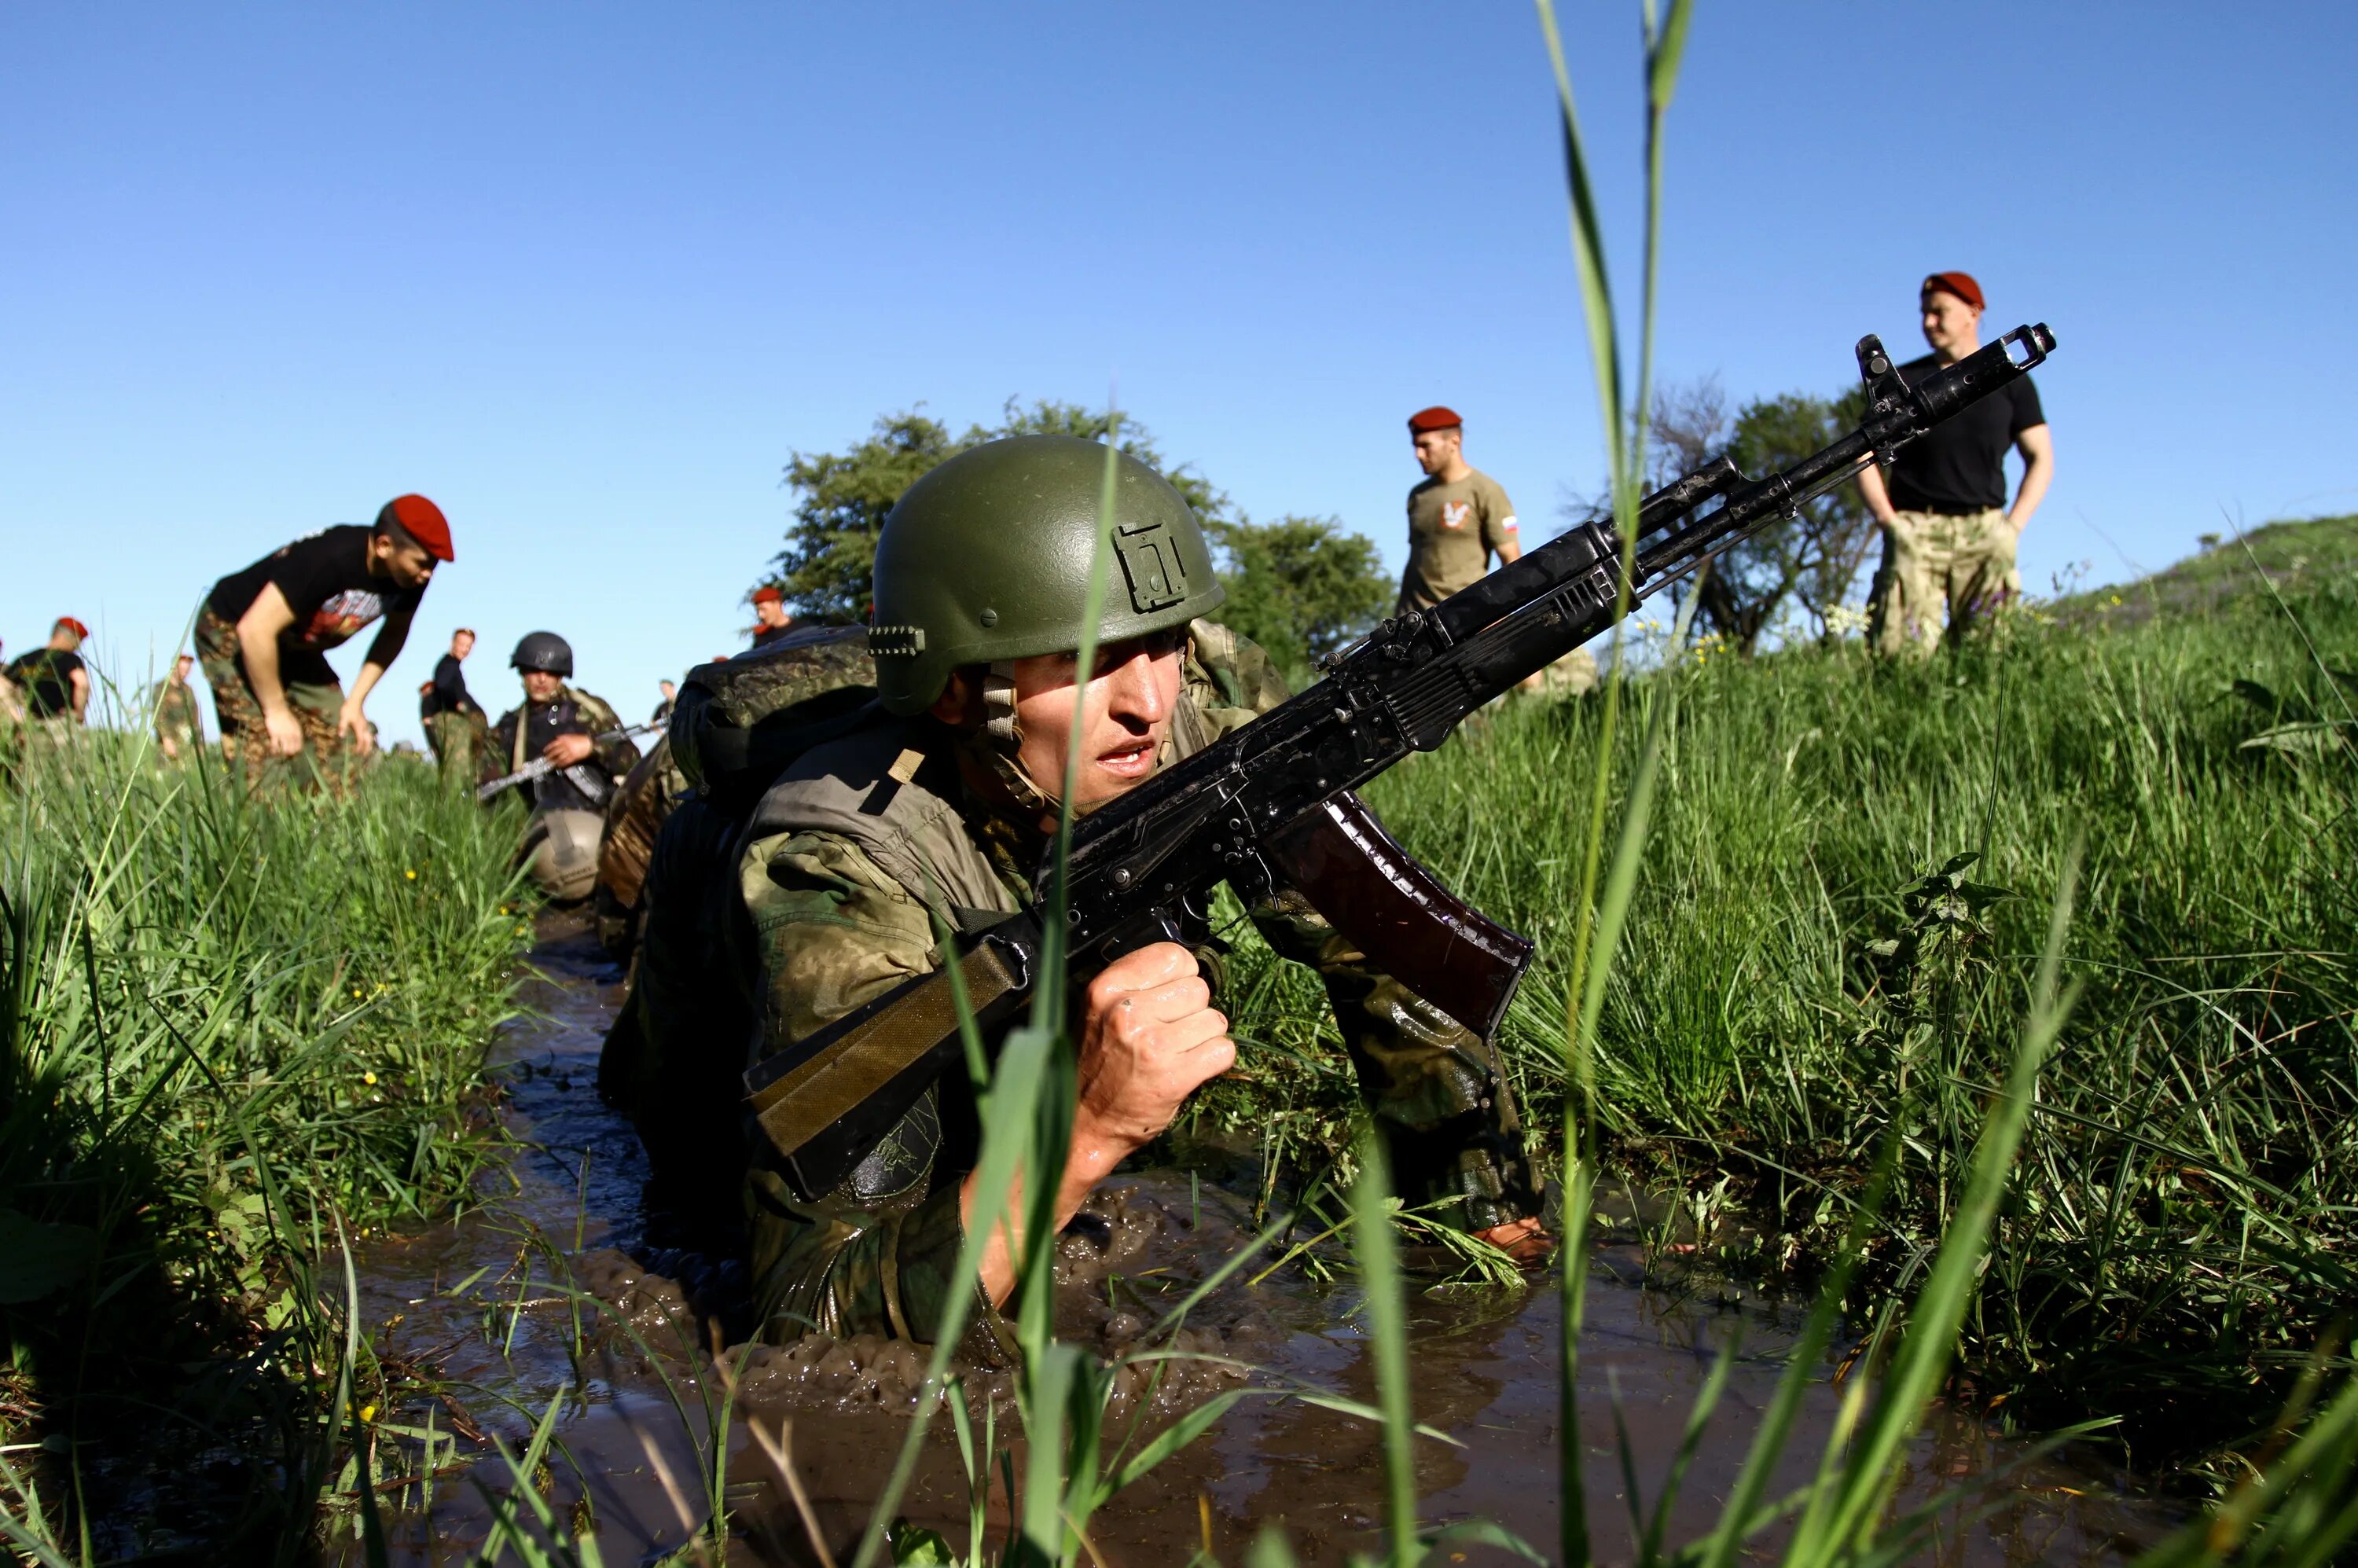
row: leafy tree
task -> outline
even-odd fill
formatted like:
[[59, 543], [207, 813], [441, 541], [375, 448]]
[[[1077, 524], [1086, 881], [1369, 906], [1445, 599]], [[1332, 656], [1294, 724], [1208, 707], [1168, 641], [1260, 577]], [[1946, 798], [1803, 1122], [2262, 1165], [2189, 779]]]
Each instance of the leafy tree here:
[[[1704, 586], [1698, 610], [1747, 654], [1788, 607], [1798, 607], [1820, 637], [1827, 633], [1829, 611], [1849, 600], [1878, 529], [1854, 484], [1845, 483], [1805, 504], [1793, 518], [1778, 522], [1721, 557]], [[1756, 476], [1798, 462], [1856, 425], [1865, 413], [1863, 388], [1852, 388], [1833, 401], [1797, 392], [1752, 401], [1738, 412], [1725, 449], [1747, 473]]]
[[[972, 425], [961, 436], [916, 409], [880, 416], [868, 438], [843, 453], [794, 453], [782, 480], [795, 499], [784, 548], [773, 560], [774, 574], [766, 579], [781, 589], [792, 611], [803, 618], [858, 622], [866, 620], [872, 594], [872, 566], [876, 539], [887, 514], [910, 484], [937, 463], [968, 448], [1009, 435], [1054, 433], [1102, 441], [1114, 427], [1114, 416], [1066, 403], [1038, 399], [1027, 408], [1010, 397], [996, 426]], [[1226, 516], [1228, 498], [1190, 470], [1169, 470], [1145, 427], [1125, 417], [1120, 420], [1117, 446], [1166, 476], [1206, 523]]]
[[[1807, 503], [1794, 518], [1773, 522], [1747, 539], [1719, 553], [1694, 581], [1698, 617], [1708, 630], [1747, 655], [1797, 611], [1823, 636], [1829, 611], [1850, 598], [1877, 530], [1854, 486], [1846, 484]], [[1747, 402], [1731, 420], [1716, 377], [1658, 388], [1650, 423], [1646, 488], [1657, 489], [1725, 454], [1755, 477], [1788, 465], [1820, 449], [1856, 423], [1863, 412], [1863, 392], [1856, 388], [1832, 401], [1799, 392]], [[1572, 500], [1563, 511], [1582, 519], [1609, 513], [1609, 495]]]
[[1222, 518], [1208, 520], [1208, 532], [1223, 559], [1221, 577], [1228, 595], [1219, 619], [1260, 644], [1283, 670], [1297, 677], [1307, 673], [1315, 661], [1364, 632], [1392, 605], [1396, 589], [1371, 539], [1345, 528], [1336, 519], [1289, 515], [1266, 524]]

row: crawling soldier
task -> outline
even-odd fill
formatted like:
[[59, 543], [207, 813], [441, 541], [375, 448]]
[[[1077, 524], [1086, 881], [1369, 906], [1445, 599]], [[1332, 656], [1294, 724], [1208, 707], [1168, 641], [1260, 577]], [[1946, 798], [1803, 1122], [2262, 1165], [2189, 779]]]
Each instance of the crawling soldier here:
[[[1075, 717], [1076, 663], [1107, 460], [1104, 447], [1065, 436], [1024, 436], [979, 446], [938, 465], [904, 493], [882, 529], [874, 569], [878, 703], [865, 725], [802, 754], [755, 806], [738, 871], [759, 974], [757, 1057], [783, 1049], [937, 962], [935, 929], [1025, 907], [1054, 824]], [[747, 1193], [762, 1335], [780, 1342], [814, 1329], [931, 1340], [953, 1291], [956, 1258], [972, 1215], [977, 1121], [963, 1066], [946, 1073], [849, 1178], [817, 1201], [803, 1201], [757, 1148]], [[1296, 895], [1282, 892], [1253, 914], [1275, 950], [1317, 968], [1408, 1200], [1455, 1199], [1457, 1223], [1528, 1258], [1545, 1252], [1513, 1108], [1489, 1045], [1381, 974]], [[1117, 528], [1164, 531], [1169, 579], [1113, 571], [1092, 678], [1081, 695], [1076, 810], [1090, 811], [1283, 699], [1284, 689], [1258, 648], [1205, 618], [1224, 601], [1194, 514], [1166, 481], [1127, 455], [1119, 460]], [[1163, 942], [1076, 978], [1078, 1096], [1056, 1220], [1068, 1221], [1095, 1184], [1168, 1126], [1189, 1094], [1235, 1061], [1213, 954]], [[979, 1283], [987, 1310], [1005, 1303], [1015, 1281], [1004, 1231], [983, 1250]], [[993, 1359], [1007, 1343], [995, 1310], [981, 1311], [967, 1348]]]

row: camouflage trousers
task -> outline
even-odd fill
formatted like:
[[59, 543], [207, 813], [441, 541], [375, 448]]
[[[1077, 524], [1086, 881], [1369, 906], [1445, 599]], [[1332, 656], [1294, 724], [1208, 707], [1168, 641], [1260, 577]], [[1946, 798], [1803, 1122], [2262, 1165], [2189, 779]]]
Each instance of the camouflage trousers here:
[[303, 731], [304, 750], [293, 757], [274, 757], [263, 708], [247, 680], [235, 627], [207, 605], [198, 613], [194, 639], [197, 655], [212, 692], [225, 760], [242, 763], [248, 784], [318, 783], [339, 794], [349, 787], [351, 768], [339, 722], [344, 696], [340, 686], [289, 682], [284, 687], [288, 704]]
[[480, 711], [438, 713], [427, 720], [425, 727], [428, 741], [445, 780], [457, 780], [471, 788], [477, 783], [482, 756], [489, 741], [489, 725]]
[[1872, 594], [1868, 638], [1871, 649], [1881, 656], [1928, 656], [1938, 650], [1944, 633], [1952, 641], [1962, 640], [1974, 625], [2020, 595], [2020, 579], [2016, 560], [2017, 532], [2001, 509], [1961, 514], [1900, 511], [1884, 532], [1884, 554]]

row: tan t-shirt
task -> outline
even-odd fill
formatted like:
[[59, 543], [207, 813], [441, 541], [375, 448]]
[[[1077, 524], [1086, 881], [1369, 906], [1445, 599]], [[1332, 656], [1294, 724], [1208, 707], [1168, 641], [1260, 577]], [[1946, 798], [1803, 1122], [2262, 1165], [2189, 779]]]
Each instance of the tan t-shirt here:
[[1487, 573], [1488, 558], [1502, 544], [1519, 543], [1517, 517], [1506, 492], [1494, 480], [1476, 470], [1454, 483], [1430, 476], [1410, 491], [1407, 504], [1411, 552], [1401, 583], [1400, 609], [1424, 609], [1474, 584]]

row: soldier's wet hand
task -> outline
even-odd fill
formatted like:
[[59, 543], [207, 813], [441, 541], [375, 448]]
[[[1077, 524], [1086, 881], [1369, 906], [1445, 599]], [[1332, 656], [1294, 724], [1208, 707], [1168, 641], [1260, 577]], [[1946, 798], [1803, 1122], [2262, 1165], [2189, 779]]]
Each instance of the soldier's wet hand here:
[[1076, 1129], [1076, 1145], [1084, 1132], [1119, 1146], [1121, 1154], [1141, 1146], [1167, 1127], [1190, 1092], [1233, 1065], [1236, 1054], [1226, 1016], [1211, 1006], [1210, 991], [1192, 951], [1174, 942], [1145, 946], [1110, 964], [1088, 984], [1081, 1029]]
[[543, 749], [542, 755], [554, 765], [561, 768], [574, 765], [588, 758], [594, 749], [591, 738], [585, 735], [569, 734], [554, 737]]

